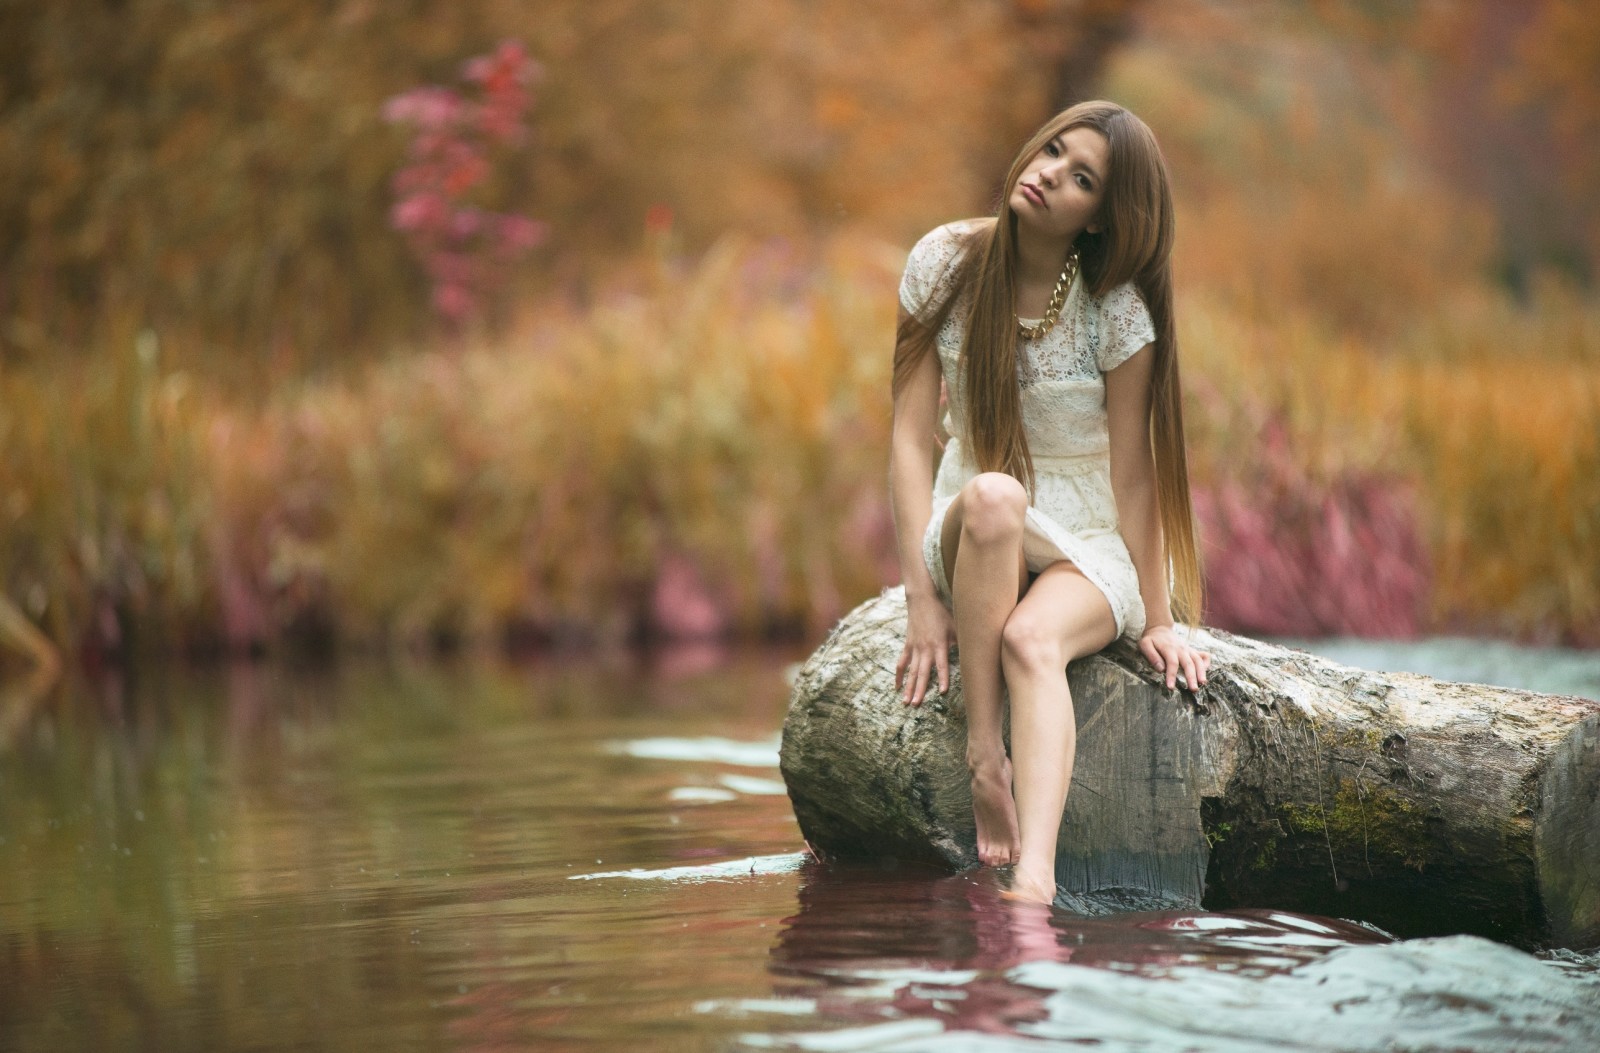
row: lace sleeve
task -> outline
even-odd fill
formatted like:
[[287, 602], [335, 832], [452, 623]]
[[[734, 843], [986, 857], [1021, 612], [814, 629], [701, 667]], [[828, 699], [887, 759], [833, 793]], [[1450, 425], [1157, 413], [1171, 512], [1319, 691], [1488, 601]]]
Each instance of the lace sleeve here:
[[1098, 367], [1103, 372], [1109, 372], [1156, 338], [1155, 329], [1148, 310], [1134, 283], [1130, 281], [1120, 284], [1108, 292], [1100, 304], [1100, 327], [1102, 339], [1097, 358]]
[[932, 301], [936, 301], [944, 278], [961, 252], [963, 236], [967, 226], [960, 222], [942, 225], [922, 237], [911, 250], [899, 288], [899, 301], [909, 314], [924, 320], [931, 314]]

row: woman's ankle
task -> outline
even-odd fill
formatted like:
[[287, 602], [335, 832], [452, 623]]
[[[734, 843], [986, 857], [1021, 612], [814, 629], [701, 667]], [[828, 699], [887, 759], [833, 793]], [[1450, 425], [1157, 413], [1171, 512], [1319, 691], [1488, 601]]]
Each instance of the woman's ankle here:
[[1020, 862], [1013, 871], [1010, 884], [1010, 890], [1013, 898], [1028, 900], [1047, 904], [1052, 903], [1056, 889], [1053, 868], [1042, 871], [1026, 870]]
[[1032, 857], [1031, 853], [1026, 855], [1020, 853], [1015, 868], [1016, 875], [1034, 884], [1049, 885], [1053, 888], [1055, 876], [1054, 861], [1042, 862]]
[[1010, 761], [1002, 742], [991, 745], [969, 745], [966, 756], [969, 773], [975, 775], [1004, 770]]

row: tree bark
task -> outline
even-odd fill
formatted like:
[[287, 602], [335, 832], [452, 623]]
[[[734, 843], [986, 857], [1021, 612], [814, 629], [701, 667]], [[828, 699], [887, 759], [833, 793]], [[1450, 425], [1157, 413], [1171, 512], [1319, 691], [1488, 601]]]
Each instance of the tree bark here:
[[1136, 30], [1136, 17], [1146, 0], [1094, 0], [1088, 4], [1077, 0], [1014, 0], [1011, 9], [1017, 32], [1040, 69], [1045, 71], [1051, 84], [1050, 109], [1044, 118], [1079, 102], [1098, 97], [1098, 86], [1107, 63]]
[[[1406, 936], [1471, 932], [1514, 943], [1588, 947], [1600, 943], [1600, 702], [1355, 669], [1293, 649], [1212, 630], [1197, 630], [1197, 641], [1214, 655], [1208, 682], [1199, 692], [1168, 691], [1136, 648], [1122, 641], [1067, 668], [1078, 731], [1077, 757], [1057, 856], [1058, 905], [1090, 913], [1133, 908], [1261, 906], [1361, 919]], [[904, 590], [892, 589], [848, 614], [799, 672], [783, 735], [782, 770], [803, 836], [825, 858], [897, 858], [959, 868], [977, 865], [958, 666], [948, 692], [912, 709], [898, 702], [892, 681], [905, 627]]]

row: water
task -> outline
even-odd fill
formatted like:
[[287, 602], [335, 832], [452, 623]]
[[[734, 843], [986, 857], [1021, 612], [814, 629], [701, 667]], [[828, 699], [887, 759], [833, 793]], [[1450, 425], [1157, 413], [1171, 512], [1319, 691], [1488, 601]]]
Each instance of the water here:
[[1141, 914], [1092, 921], [1001, 902], [990, 874], [822, 867], [805, 859], [775, 764], [790, 654], [749, 654], [710, 666], [684, 661], [346, 667], [320, 676], [249, 667], [211, 674], [164, 673], [125, 685], [78, 686], [33, 713], [7, 702], [0, 736], [0, 1050], [593, 1049], [1014, 1050], [1092, 1045], [1105, 1050], [1587, 1049], [1600, 1047], [1600, 958], [1527, 954], [1474, 937], [1399, 941], [1353, 922], [1264, 911]]
[[1441, 637], [1418, 642], [1345, 638], [1279, 641], [1358, 668], [1417, 673], [1453, 681], [1522, 688], [1600, 700], [1600, 652], [1544, 647], [1528, 647], [1500, 641], [1465, 638]]

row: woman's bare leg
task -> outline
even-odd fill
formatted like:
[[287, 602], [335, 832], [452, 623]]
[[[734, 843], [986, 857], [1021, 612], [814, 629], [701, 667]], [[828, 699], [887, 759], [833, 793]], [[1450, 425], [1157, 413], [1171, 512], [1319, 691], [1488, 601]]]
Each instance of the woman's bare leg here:
[[1001, 662], [1011, 707], [1011, 745], [1020, 850], [1012, 891], [1015, 897], [1049, 903], [1054, 899], [1056, 843], [1075, 760], [1075, 714], [1065, 671], [1069, 661], [1104, 648], [1116, 635], [1115, 619], [1104, 594], [1071, 563], [1055, 563], [1040, 574], [1006, 621], [1001, 636]]
[[982, 473], [967, 483], [953, 502], [944, 522], [942, 540], [947, 576], [950, 581], [968, 727], [967, 760], [971, 777], [979, 856], [984, 865], [998, 866], [1016, 862], [1018, 850], [1018, 824], [1012, 793], [1012, 771], [1002, 736], [1001, 632], [1027, 580], [1022, 554], [1023, 527], [1028, 501], [1026, 491], [1015, 478], [1001, 473]]

